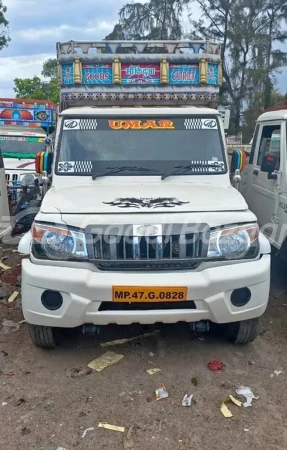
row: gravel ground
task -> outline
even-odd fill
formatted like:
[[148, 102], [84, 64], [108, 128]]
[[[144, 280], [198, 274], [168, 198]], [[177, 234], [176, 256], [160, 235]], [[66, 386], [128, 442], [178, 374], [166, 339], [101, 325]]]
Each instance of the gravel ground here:
[[[13, 304], [6, 301], [15, 290], [20, 291], [20, 259], [13, 249], [1, 246], [0, 255], [4, 264], [14, 267], [11, 271], [0, 271], [1, 282], [0, 293], [0, 448], [4, 450], [63, 450], [80, 449], [169, 450], [184, 449], [237, 450], [254, 449], [267, 450], [287, 449], [286, 381], [287, 377], [286, 339], [287, 333], [287, 287], [286, 268], [273, 258], [272, 289], [268, 311], [261, 320], [261, 334], [255, 343], [245, 347], [236, 347], [208, 334], [202, 339], [192, 335], [186, 325], [161, 326], [159, 335], [108, 348], [125, 356], [121, 361], [99, 373], [85, 370], [89, 362], [107, 351], [99, 343], [111, 339], [135, 336], [144, 332], [151, 331], [151, 327], [106, 327], [97, 338], [82, 336], [75, 332], [66, 332], [61, 337], [61, 346], [53, 351], [45, 351], [35, 348], [30, 341], [27, 326], [22, 323], [15, 332], [5, 320], [19, 323], [22, 319], [20, 294]], [[221, 403], [241, 385], [250, 387], [258, 398], [250, 409], [229, 405], [234, 417], [225, 419], [220, 411]], [[209, 371], [208, 364], [212, 359], [224, 362], [224, 370], [218, 374]], [[169, 394], [169, 399], [155, 401], [155, 389], [164, 384]], [[100, 422], [125, 427], [125, 433], [98, 428]], [[195, 403], [191, 407], [183, 408], [181, 402], [185, 394], [194, 394]], [[148, 375], [146, 369], [160, 368], [161, 372], [155, 375]], [[77, 371], [72, 369], [83, 370], [82, 377], [73, 378]], [[275, 370], [282, 371], [280, 375], [271, 377]], [[191, 381], [195, 376], [199, 385], [194, 386]]]

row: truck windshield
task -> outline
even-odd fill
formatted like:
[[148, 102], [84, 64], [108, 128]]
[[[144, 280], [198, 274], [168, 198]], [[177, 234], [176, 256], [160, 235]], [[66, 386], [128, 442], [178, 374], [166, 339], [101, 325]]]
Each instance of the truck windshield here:
[[46, 138], [42, 137], [10, 136], [3, 136], [2, 137], [0, 133], [0, 147], [4, 158], [7, 157], [23, 158], [27, 157], [34, 158], [39, 151], [43, 151], [45, 148], [44, 139]]
[[[224, 150], [217, 117], [192, 116], [188, 117], [176, 117], [168, 118], [164, 117], [114, 118], [101, 118], [89, 117], [64, 119], [56, 163], [56, 174], [61, 175], [88, 175], [108, 171], [110, 176], [163, 175], [181, 166], [190, 166], [190, 168], [178, 173], [180, 175], [226, 173], [226, 164]], [[141, 170], [128, 170], [132, 166], [139, 166]]]

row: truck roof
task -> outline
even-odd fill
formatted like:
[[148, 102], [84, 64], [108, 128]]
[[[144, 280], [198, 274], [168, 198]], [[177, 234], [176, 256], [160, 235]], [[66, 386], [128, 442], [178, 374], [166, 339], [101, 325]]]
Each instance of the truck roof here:
[[23, 127], [30, 128], [34, 128], [34, 132], [37, 132], [40, 128], [52, 130], [55, 127], [57, 118], [57, 111], [58, 107], [53, 102], [46, 100], [22, 99], [0, 98], [0, 127], [19, 127], [20, 132]]
[[272, 111], [261, 114], [257, 120], [257, 122], [267, 121], [280, 120], [287, 120], [287, 109], [281, 109], [283, 110]]
[[222, 83], [221, 47], [219, 43], [211, 40], [187, 40], [185, 41], [84, 41], [80, 42], [73, 41], [57, 43], [57, 54], [59, 65], [59, 81], [61, 88], [60, 100], [61, 110], [75, 106], [167, 106], [171, 107], [180, 106], [200, 106], [217, 107], [219, 98], [219, 88]]
[[3, 136], [5, 135], [10, 136], [16, 136], [39, 137], [46, 136], [46, 132], [41, 128], [34, 128], [36, 129], [31, 128], [27, 129], [27, 127], [16, 126], [12, 126], [8, 125], [9, 126], [2, 125], [4, 126], [0, 126], [0, 135]]
[[181, 115], [214, 115], [221, 116], [221, 114], [218, 110], [209, 108], [199, 107], [187, 107], [176, 108], [168, 107], [147, 108], [149, 107], [134, 108], [120, 107], [107, 108], [89, 107], [72, 107], [61, 112], [60, 115], [78, 115], [76, 116], [85, 115], [94, 115], [107, 116], [116, 115], [118, 111], [123, 116], [139, 116], [147, 114], [151, 116], [157, 115], [172, 115], [170, 116]]

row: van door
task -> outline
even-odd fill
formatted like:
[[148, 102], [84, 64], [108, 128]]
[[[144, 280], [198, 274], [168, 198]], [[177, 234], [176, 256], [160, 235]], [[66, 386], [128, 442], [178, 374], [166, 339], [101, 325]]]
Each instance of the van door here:
[[[280, 151], [284, 146], [281, 121], [277, 122], [265, 122], [257, 125], [258, 137], [253, 144], [253, 155], [251, 155], [249, 163], [247, 185], [245, 197], [250, 209], [254, 212], [257, 217], [259, 225], [263, 227], [263, 231], [268, 238], [272, 233], [274, 228], [274, 224], [278, 223], [279, 196], [281, 178], [280, 174], [281, 156]], [[261, 171], [261, 166], [264, 155], [269, 152], [274, 152], [277, 156], [277, 163], [275, 172], [278, 179], [269, 179], [267, 173]]]

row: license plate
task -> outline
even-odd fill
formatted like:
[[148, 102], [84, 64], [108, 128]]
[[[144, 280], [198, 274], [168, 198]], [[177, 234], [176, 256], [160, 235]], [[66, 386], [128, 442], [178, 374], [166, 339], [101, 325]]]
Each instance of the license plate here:
[[113, 301], [117, 302], [176, 302], [185, 301], [187, 298], [187, 287], [159, 287], [125, 286], [113, 286]]

